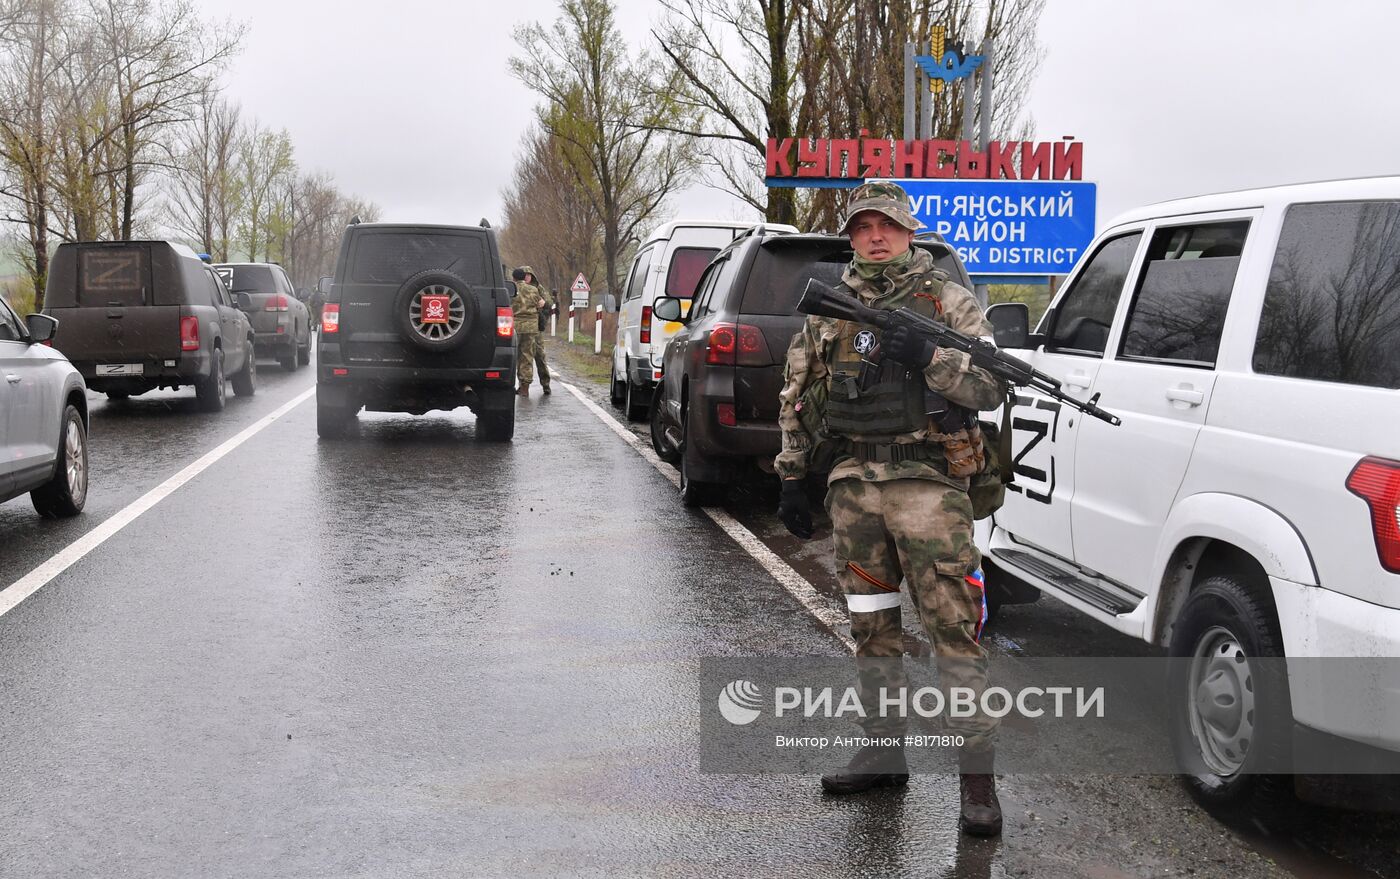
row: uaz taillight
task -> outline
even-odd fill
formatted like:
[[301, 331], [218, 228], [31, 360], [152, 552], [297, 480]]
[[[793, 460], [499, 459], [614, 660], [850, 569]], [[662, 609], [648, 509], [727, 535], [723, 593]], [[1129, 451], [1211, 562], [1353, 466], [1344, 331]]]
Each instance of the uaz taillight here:
[[643, 344], [649, 344], [651, 340], [651, 328], [653, 311], [651, 306], [642, 306], [640, 333], [640, 342]]
[[196, 351], [200, 348], [199, 335], [199, 318], [195, 316], [185, 316], [180, 318], [180, 343], [182, 351]]
[[278, 294], [268, 299], [263, 309], [268, 312], [284, 312], [288, 311], [288, 300], [284, 295]]
[[1366, 457], [1357, 463], [1346, 480], [1346, 487], [1353, 493], [1364, 499], [1370, 508], [1372, 529], [1380, 564], [1390, 573], [1400, 573], [1400, 462], [1374, 457]]
[[505, 338], [512, 337], [514, 324], [513, 310], [509, 307], [498, 307], [496, 311], [497, 327], [496, 332], [498, 337]]
[[768, 351], [765, 339], [760, 329], [751, 325], [728, 323], [719, 323], [710, 331], [706, 360], [707, 364], [718, 365], [763, 366], [768, 364]]
[[323, 307], [321, 317], [321, 330], [323, 334], [336, 334], [339, 330], [339, 307], [338, 303], [326, 303]]

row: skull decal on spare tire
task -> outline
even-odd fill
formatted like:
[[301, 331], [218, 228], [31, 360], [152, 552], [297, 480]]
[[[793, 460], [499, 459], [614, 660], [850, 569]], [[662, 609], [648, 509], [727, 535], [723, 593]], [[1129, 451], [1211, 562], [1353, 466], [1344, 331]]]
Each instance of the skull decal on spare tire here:
[[406, 280], [395, 295], [393, 306], [395, 320], [401, 334], [409, 344], [428, 351], [443, 352], [454, 349], [466, 340], [477, 314], [477, 297], [463, 279], [453, 273], [442, 270], [428, 270], [416, 274]]

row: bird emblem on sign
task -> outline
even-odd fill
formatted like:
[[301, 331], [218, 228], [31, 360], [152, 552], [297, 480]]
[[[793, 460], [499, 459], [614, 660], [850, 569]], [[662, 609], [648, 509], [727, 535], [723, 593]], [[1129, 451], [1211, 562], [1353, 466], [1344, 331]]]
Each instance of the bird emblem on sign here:
[[984, 55], [969, 55], [965, 53], [962, 42], [946, 42], [946, 29], [942, 26], [935, 26], [931, 34], [930, 46], [931, 54], [915, 56], [915, 62], [930, 80], [930, 89], [936, 93], [941, 93], [945, 84], [970, 76], [986, 60]]

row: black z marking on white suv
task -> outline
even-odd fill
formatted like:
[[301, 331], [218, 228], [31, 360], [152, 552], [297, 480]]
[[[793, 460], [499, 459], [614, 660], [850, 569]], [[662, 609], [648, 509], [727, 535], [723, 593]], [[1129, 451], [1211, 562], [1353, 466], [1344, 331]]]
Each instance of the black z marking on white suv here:
[[[1024, 431], [1032, 434], [1030, 440], [1013, 458], [1013, 467], [1015, 475], [1043, 484], [1043, 492], [1027, 486], [1023, 480], [1014, 481], [1006, 488], [1022, 493], [1028, 498], [1047, 505], [1051, 503], [1056, 483], [1054, 452], [1054, 444], [1058, 431], [1058, 423], [1062, 405], [1056, 401], [1018, 396], [1014, 410], [1025, 409], [1030, 417], [1013, 416], [1013, 431]], [[1051, 450], [1047, 468], [1033, 467], [1022, 460], [1048, 436], [1051, 441]], [[1048, 420], [1035, 417], [1036, 409], [1050, 414]], [[1033, 399], [1033, 405], [1022, 405], [1023, 399], [1029, 404]]]

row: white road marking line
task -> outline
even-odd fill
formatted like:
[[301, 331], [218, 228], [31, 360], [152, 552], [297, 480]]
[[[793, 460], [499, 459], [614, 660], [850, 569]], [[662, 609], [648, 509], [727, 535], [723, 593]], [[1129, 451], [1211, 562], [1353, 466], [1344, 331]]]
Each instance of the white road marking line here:
[[313, 386], [187, 466], [64, 548], [17, 581], [0, 591], [0, 618], [151, 508], [275, 421], [315, 394]]
[[[840, 628], [848, 622], [846, 613], [832, 604], [804, 577], [764, 544], [761, 540], [720, 507], [704, 507], [703, 512], [755, 560], [794, 598], [852, 652], [856, 650], [853, 639]], [[561, 385], [616, 434], [635, 450], [679, 489], [679, 476], [675, 469], [661, 460], [650, 446], [585, 394], [569, 383], [561, 381]]]

